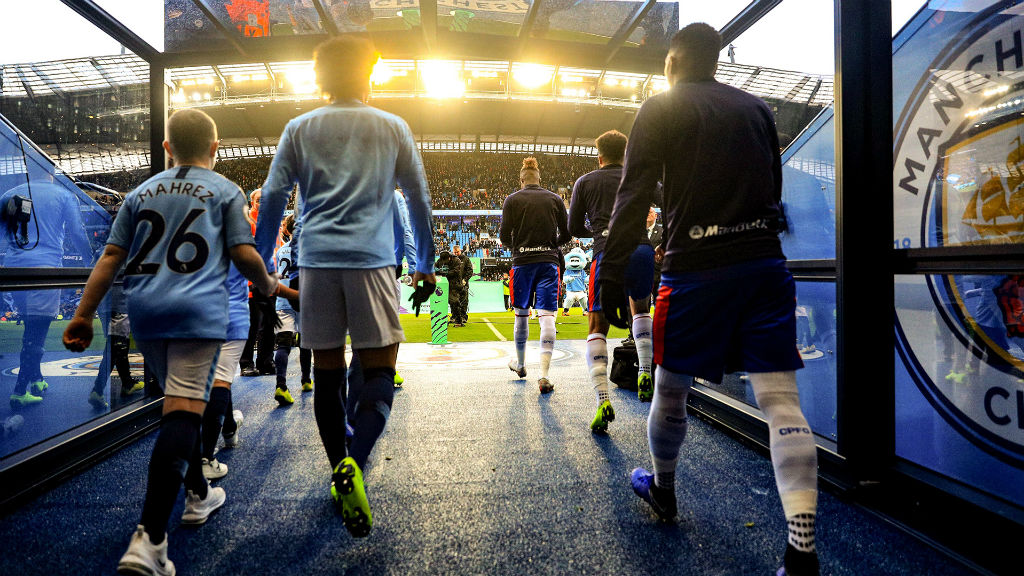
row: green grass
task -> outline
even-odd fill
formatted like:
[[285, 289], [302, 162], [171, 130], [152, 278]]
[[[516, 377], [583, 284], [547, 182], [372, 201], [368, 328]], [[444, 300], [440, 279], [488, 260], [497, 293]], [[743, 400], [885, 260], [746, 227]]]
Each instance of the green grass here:
[[[448, 331], [448, 342], [474, 342], [498, 340], [488, 323], [509, 341], [513, 340], [513, 329], [514, 321], [513, 312], [492, 312], [490, 313], [471, 313], [465, 327], [458, 328], [450, 325]], [[564, 318], [559, 310], [556, 320], [557, 338], [563, 340], [586, 339], [588, 334], [587, 317], [581, 315], [580, 308], [571, 309], [570, 316]], [[403, 314], [400, 319], [408, 343], [422, 343], [431, 341], [431, 335], [429, 314], [422, 314], [418, 317], [411, 314]], [[628, 334], [626, 330], [612, 327], [608, 335], [609, 340], [625, 338]], [[530, 340], [536, 340], [539, 334], [539, 327], [536, 320], [530, 320]]]
[[[488, 313], [471, 313], [467, 325], [461, 328], [448, 326], [448, 342], [475, 342], [499, 340], [489, 326], [487, 322], [505, 338], [512, 342], [514, 321], [513, 312], [492, 312]], [[582, 316], [579, 308], [573, 308], [568, 317], [563, 317], [559, 310], [556, 320], [557, 338], [563, 340], [586, 339], [588, 334], [587, 316]], [[421, 313], [419, 318], [412, 314], [404, 314], [399, 317], [406, 336], [406, 343], [427, 343], [431, 341], [430, 318], [428, 313]], [[0, 322], [0, 354], [17, 354], [21, 350], [23, 326], [19, 326], [12, 322]], [[62, 337], [68, 319], [52, 321], [46, 338], [45, 351], [63, 350]], [[94, 341], [89, 351], [101, 352], [104, 341], [99, 318], [94, 321]], [[608, 335], [609, 340], [625, 338], [628, 331], [612, 327]], [[534, 319], [530, 321], [530, 340], [536, 340], [539, 334], [538, 321]]]

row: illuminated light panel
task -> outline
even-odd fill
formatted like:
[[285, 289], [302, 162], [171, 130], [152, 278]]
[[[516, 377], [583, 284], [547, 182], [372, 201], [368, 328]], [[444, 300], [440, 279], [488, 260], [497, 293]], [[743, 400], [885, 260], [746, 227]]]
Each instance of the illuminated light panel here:
[[1003, 85], [988, 89], [983, 92], [983, 97], [988, 97], [1007, 92], [1009, 89], [1009, 85]]
[[544, 85], [550, 82], [553, 76], [553, 69], [546, 66], [534, 64], [517, 64], [513, 70], [513, 79], [521, 85], [529, 89], [534, 89]]
[[373, 68], [371, 75], [371, 82], [375, 85], [382, 85], [389, 81], [396, 75], [388, 63], [379, 57]]
[[433, 61], [421, 61], [420, 66], [420, 76], [427, 96], [433, 98], [456, 98], [461, 97], [465, 94], [466, 85], [461, 76], [461, 62], [447, 61], [431, 60]]

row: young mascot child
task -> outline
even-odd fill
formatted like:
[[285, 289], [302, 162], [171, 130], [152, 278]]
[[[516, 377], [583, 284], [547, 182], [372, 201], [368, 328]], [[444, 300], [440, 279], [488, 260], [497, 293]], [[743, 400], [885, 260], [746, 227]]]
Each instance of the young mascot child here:
[[218, 146], [217, 128], [210, 117], [199, 110], [178, 110], [167, 120], [167, 140], [162, 145], [177, 165], [147, 180], [127, 197], [112, 226], [106, 249], [90, 275], [77, 311], [65, 330], [63, 341], [68, 349], [79, 353], [91, 344], [96, 308], [108, 290], [120, 265], [127, 259], [124, 285], [137, 344], [165, 392], [162, 421], [149, 466], [147, 490], [140, 523], [118, 565], [119, 573], [170, 576], [176, 572], [167, 555], [166, 527], [183, 481], [188, 491], [182, 522], [200, 525], [226, 501], [223, 489], [209, 487], [200, 463], [200, 423], [209, 398], [218, 351], [225, 339], [228, 322], [227, 274], [232, 261], [261, 293], [298, 295], [269, 275], [253, 245], [253, 236], [244, 215], [246, 203], [240, 187], [212, 171]]

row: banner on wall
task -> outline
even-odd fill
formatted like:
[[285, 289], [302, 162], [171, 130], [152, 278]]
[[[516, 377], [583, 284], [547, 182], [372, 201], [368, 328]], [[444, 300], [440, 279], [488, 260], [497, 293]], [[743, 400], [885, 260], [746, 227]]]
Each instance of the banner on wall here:
[[[928, 64], [910, 78], [913, 83], [905, 102], [895, 101], [893, 191], [895, 218], [893, 243], [895, 248], [972, 247], [990, 245], [1015, 245], [1024, 242], [1024, 81], [1024, 17], [1017, 16], [1021, 4], [987, 3], [983, 10], [966, 12], [965, 2], [957, 2], [956, 13], [934, 12], [894, 56], [895, 94], [906, 88], [901, 69]], [[920, 308], [897, 306], [897, 347], [914, 383], [932, 406], [954, 429], [986, 452], [1015, 467], [1024, 467], [1024, 275], [946, 275], [914, 277], [903, 285], [929, 296], [933, 310], [922, 316]]]

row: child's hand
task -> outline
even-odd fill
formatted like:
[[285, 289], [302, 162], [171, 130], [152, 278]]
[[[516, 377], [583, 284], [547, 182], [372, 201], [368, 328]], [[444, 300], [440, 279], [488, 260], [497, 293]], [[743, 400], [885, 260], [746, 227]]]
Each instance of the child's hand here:
[[63, 335], [63, 344], [69, 350], [75, 352], [81, 352], [90, 346], [93, 338], [93, 325], [92, 321], [82, 317], [74, 316], [68, 324]]

